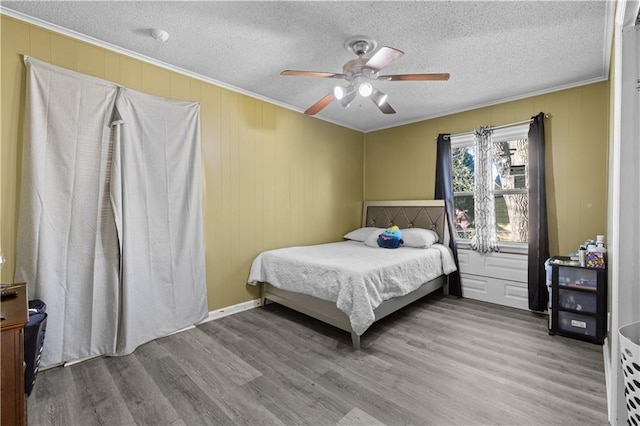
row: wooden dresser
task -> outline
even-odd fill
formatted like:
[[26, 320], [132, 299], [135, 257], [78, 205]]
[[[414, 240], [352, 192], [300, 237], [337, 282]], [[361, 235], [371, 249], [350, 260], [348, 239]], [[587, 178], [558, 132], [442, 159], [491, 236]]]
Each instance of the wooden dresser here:
[[28, 304], [26, 284], [16, 284], [3, 291], [18, 291], [18, 296], [2, 300], [0, 307], [1, 314], [4, 318], [1, 322], [0, 358], [1, 368], [0, 376], [1, 386], [0, 408], [1, 412], [0, 422], [2, 426], [7, 425], [26, 425], [26, 398], [24, 384], [24, 327], [28, 320]]

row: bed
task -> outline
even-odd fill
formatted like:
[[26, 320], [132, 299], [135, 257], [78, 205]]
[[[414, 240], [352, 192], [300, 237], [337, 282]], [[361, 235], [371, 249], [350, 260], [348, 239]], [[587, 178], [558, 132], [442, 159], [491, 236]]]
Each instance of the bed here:
[[[248, 284], [261, 286], [262, 303], [275, 302], [305, 314], [350, 333], [354, 350], [359, 350], [361, 345], [361, 335], [375, 322], [428, 294], [440, 289], [447, 292], [447, 275], [456, 269], [448, 245], [448, 236], [443, 200], [419, 200], [415, 201], [366, 201], [363, 206], [362, 227], [358, 232], [369, 233], [366, 243], [360, 238], [333, 243], [277, 249], [260, 253], [252, 263]], [[372, 243], [380, 232], [374, 228], [382, 229], [394, 225], [398, 226], [406, 236], [436, 233], [440, 243], [427, 244], [428, 248], [402, 247], [398, 249], [382, 249]]]

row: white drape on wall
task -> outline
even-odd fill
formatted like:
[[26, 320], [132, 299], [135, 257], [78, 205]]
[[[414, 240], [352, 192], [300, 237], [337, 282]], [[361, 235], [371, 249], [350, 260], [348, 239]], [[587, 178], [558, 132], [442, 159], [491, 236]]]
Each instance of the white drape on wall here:
[[[43, 299], [49, 314], [42, 366], [98, 355], [119, 355], [129, 353], [142, 343], [197, 322], [207, 316], [204, 256], [202, 237], [199, 126], [199, 104], [156, 98], [120, 88], [111, 83], [25, 57], [27, 69], [27, 105], [22, 187], [15, 280], [28, 282], [29, 297]], [[118, 114], [121, 124], [111, 133], [110, 124]]]
[[110, 153], [112, 149], [109, 125], [118, 87], [104, 81], [68, 71], [30, 58], [24, 58], [28, 70], [22, 186], [16, 262], [16, 281], [28, 283], [29, 297], [42, 299], [47, 305], [49, 316], [46, 335], [46, 343], [40, 363], [44, 366], [68, 360], [115, 352], [118, 323], [112, 320], [119, 315], [118, 244], [113, 214], [109, 202]]
[[113, 166], [112, 199], [121, 245], [122, 323], [118, 338], [118, 351], [125, 354], [133, 351], [138, 345], [200, 321], [207, 317], [206, 285], [202, 217], [199, 130], [199, 107], [197, 103], [168, 100], [121, 88], [116, 104], [119, 121]]

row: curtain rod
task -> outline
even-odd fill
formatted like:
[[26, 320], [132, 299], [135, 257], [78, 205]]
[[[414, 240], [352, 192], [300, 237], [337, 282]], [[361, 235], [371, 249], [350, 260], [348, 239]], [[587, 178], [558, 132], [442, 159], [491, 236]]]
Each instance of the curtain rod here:
[[[518, 122], [508, 124], [497, 126], [491, 126], [487, 128], [487, 130], [491, 130], [509, 127], [532, 122], [533, 118], [530, 119]], [[474, 132], [472, 131], [468, 131], [470, 132], [466, 132], [445, 136], [443, 137], [448, 138], [459, 136], [471, 134]], [[549, 118], [549, 114], [545, 114], [544, 116], [545, 118]], [[437, 140], [437, 136], [433, 139]]]

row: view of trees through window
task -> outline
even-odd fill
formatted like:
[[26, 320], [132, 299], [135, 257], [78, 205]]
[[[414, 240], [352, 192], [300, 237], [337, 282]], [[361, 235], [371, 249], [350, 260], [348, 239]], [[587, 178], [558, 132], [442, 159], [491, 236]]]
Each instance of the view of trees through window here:
[[[521, 242], [526, 242], [528, 235], [528, 152], [527, 138], [522, 140], [502, 141], [493, 144], [493, 161], [495, 209], [497, 237], [500, 241]], [[458, 238], [465, 239], [471, 239], [475, 233], [474, 194], [475, 149], [473, 145], [452, 148], [452, 179], [453, 179], [455, 226]]]

